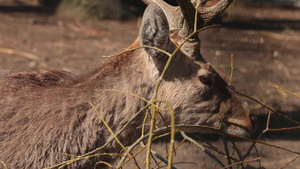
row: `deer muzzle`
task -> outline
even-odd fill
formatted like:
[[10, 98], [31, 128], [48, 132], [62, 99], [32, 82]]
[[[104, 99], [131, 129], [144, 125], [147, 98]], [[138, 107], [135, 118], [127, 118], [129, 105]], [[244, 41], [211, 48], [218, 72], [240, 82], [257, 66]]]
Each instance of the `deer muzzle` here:
[[250, 137], [253, 132], [255, 131], [257, 123], [256, 121], [256, 117], [251, 113], [249, 111], [245, 117], [239, 118], [229, 118], [221, 123], [222, 124], [221, 128], [226, 132], [235, 135], [247, 137]]

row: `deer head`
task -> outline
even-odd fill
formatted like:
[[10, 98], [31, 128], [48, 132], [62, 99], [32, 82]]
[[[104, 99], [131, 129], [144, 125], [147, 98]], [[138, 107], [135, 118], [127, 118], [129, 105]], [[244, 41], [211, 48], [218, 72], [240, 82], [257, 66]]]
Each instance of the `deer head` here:
[[[211, 7], [204, 7], [200, 1], [194, 1], [178, 0], [179, 7], [170, 6], [170, 5], [161, 0], [143, 0], [149, 5], [145, 12], [140, 32], [140, 36], [141, 44], [159, 48], [171, 53], [187, 38], [189, 38], [174, 56], [164, 78], [164, 83], [161, 85], [160, 96], [170, 101], [174, 105], [176, 120], [176, 124], [193, 124], [206, 125], [223, 128], [224, 130], [234, 134], [245, 135], [253, 131], [254, 127], [250, 110], [240, 102], [234, 91], [221, 77], [201, 55], [200, 50], [200, 41], [197, 34], [190, 35], [197, 30], [203, 28], [209, 22], [224, 11], [233, 0], [222, 0]], [[152, 48], [146, 48], [144, 49], [154, 64], [154, 71], [160, 76], [169, 56], [164, 53]], [[197, 16], [197, 22], [194, 21]]]

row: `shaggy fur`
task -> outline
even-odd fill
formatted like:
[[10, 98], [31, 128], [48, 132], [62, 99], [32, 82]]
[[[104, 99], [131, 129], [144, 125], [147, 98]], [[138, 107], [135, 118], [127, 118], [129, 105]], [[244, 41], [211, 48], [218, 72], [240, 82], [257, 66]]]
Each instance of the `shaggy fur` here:
[[[31, 169], [49, 167], [72, 158], [63, 154], [80, 155], [99, 147], [112, 137], [89, 103], [93, 104], [115, 133], [140, 109], [145, 106], [146, 102], [127, 94], [110, 90], [115, 89], [134, 93], [150, 101], [154, 93], [154, 88], [168, 57], [162, 53], [149, 49], [139, 49], [134, 51], [125, 53], [113, 59], [104, 65], [81, 75], [75, 75], [71, 73], [60, 71], [52, 71], [44, 73], [15, 73], [7, 71], [0, 71], [0, 160], [10, 168], [27, 168]], [[242, 105], [233, 92], [209, 64], [186, 55], [184, 51], [179, 51], [174, 57], [159, 89], [158, 98], [169, 100], [175, 111], [176, 124], [208, 125], [218, 127], [221, 122], [229, 124], [223, 129], [234, 133], [245, 134], [245, 130], [252, 131], [253, 127], [249, 110]], [[151, 45], [172, 52], [176, 46], [170, 38], [167, 20], [160, 7], [151, 4], [146, 10], [140, 36], [131, 48], [141, 45]], [[140, 136], [140, 128], [145, 114], [141, 114], [119, 137], [120, 141], [127, 147]], [[79, 161], [71, 164], [65, 168], [93, 168], [98, 161], [113, 162], [114, 158], [110, 156], [101, 156]], [[109, 146], [99, 152], [119, 153], [121, 149], [116, 142], [112, 142]], [[170, 121], [169, 112], [161, 112], [168, 124]], [[211, 83], [202, 82], [200, 77], [206, 77]], [[158, 120], [156, 125], [164, 126], [165, 122]], [[99, 164], [95, 167], [102, 168]]]

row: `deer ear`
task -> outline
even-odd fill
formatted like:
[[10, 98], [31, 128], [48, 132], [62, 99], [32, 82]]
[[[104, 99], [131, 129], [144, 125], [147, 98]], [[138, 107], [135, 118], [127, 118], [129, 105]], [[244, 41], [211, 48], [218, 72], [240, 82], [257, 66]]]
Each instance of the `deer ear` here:
[[[146, 9], [144, 14], [140, 31], [141, 45], [144, 45], [156, 47], [163, 50], [168, 51], [170, 39], [169, 36], [169, 26], [167, 18], [163, 11], [159, 6], [155, 4], [151, 4]], [[166, 58], [165, 54], [156, 50], [152, 48], [145, 48], [145, 51], [157, 61], [161, 59]]]

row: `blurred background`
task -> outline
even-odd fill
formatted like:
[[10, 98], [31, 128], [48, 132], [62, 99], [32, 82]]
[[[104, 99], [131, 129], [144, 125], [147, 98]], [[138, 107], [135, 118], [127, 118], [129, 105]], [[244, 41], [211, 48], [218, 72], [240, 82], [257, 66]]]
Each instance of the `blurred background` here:
[[[40, 72], [56, 69], [79, 73], [95, 65], [107, 61], [101, 56], [118, 53], [125, 49], [138, 37], [139, 25], [143, 12], [146, 7], [141, 0], [0, 0], [0, 69], [17, 71]], [[278, 112], [296, 121], [300, 121], [300, 55], [300, 0], [235, 0], [228, 10], [213, 22], [222, 26], [209, 29], [200, 33], [201, 45], [201, 51], [206, 60], [228, 81], [230, 76], [232, 56], [233, 56], [233, 77], [232, 84], [236, 90], [254, 98]], [[250, 154], [249, 158], [261, 157], [260, 163], [256, 161], [253, 166], [263, 166], [267, 168], [300, 168], [299, 154], [289, 152], [265, 145], [258, 144], [256, 149]], [[300, 153], [300, 129], [266, 132], [260, 140], [295, 151]], [[193, 162], [186, 164], [179, 163], [177, 168], [218, 168], [205, 154], [186, 143], [177, 155], [175, 160]], [[241, 96], [244, 102], [250, 106], [254, 113], [258, 116], [259, 128], [255, 135], [256, 136], [266, 128], [267, 110], [257, 103]], [[298, 125], [272, 113], [270, 124], [270, 128], [284, 128]], [[242, 147], [241, 151], [246, 151], [251, 143], [243, 141], [236, 142]], [[212, 139], [211, 142], [222, 148], [220, 139]], [[295, 93], [291, 94], [282, 90], [275, 89], [274, 85]], [[209, 6], [215, 4], [219, 0], [211, 0], [205, 5]], [[163, 143], [159, 142], [155, 145], [159, 150]], [[167, 0], [171, 4], [176, 5], [176, 0]]]

